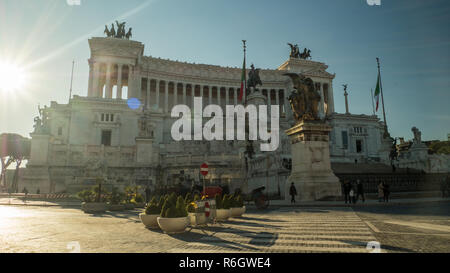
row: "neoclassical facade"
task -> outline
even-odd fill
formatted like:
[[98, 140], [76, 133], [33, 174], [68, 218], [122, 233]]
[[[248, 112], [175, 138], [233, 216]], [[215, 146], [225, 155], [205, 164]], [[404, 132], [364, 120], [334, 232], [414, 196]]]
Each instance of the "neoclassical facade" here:
[[[246, 159], [245, 141], [174, 141], [171, 136], [171, 127], [176, 118], [170, 116], [173, 105], [184, 104], [192, 108], [194, 97], [202, 97], [203, 105], [216, 104], [221, 106], [243, 104], [238, 100], [242, 69], [238, 68], [173, 61], [143, 55], [144, 45], [140, 42], [123, 39], [94, 37], [89, 40], [90, 51], [88, 88], [86, 96], [73, 96], [67, 105], [51, 101], [50, 106], [44, 108], [32, 136], [31, 156], [22, 179], [31, 191], [38, 188], [43, 192], [75, 191], [95, 183], [95, 178], [104, 177], [107, 185], [121, 186], [131, 184], [149, 185], [200, 182], [199, 166], [206, 161], [211, 168], [205, 179], [212, 184], [227, 184], [232, 188], [251, 189], [264, 182], [283, 186], [289, 170], [281, 163], [290, 157], [290, 145], [284, 131], [292, 125], [293, 120], [288, 99], [292, 86], [291, 80], [282, 74], [287, 72], [302, 73], [312, 79], [321, 95], [320, 113], [333, 127], [330, 144], [332, 161], [348, 162], [350, 154], [343, 154], [342, 131], [358, 126], [364, 128], [359, 134], [350, 132], [347, 143], [348, 150], [361, 160], [375, 159], [379, 161], [386, 160], [382, 150], [380, 129], [384, 128], [376, 116], [361, 116], [336, 114], [334, 107], [333, 80], [336, 75], [328, 73], [326, 64], [310, 60], [290, 58], [277, 68], [260, 70], [260, 75], [263, 85], [258, 88], [265, 97], [269, 113], [271, 105], [280, 105], [280, 146], [275, 152], [264, 153], [257, 151], [252, 159]], [[362, 150], [352, 151], [353, 140], [363, 140]], [[273, 191], [279, 186], [272, 186]]]

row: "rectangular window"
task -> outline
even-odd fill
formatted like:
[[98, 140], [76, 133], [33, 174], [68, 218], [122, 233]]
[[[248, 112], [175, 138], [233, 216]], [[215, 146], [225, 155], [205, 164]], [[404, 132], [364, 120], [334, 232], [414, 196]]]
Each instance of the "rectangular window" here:
[[58, 136], [61, 136], [62, 134], [62, 130], [63, 128], [62, 127], [58, 127]]
[[110, 121], [113, 122], [114, 120], [114, 114], [111, 114], [110, 117]]
[[362, 140], [356, 140], [356, 149], [357, 153], [361, 153], [362, 151]]
[[101, 117], [101, 121], [104, 121], [104, 114], [102, 112]]
[[108, 123], [109, 119], [109, 114], [104, 115], [106, 116], [105, 122], [106, 120]]
[[111, 146], [111, 137], [112, 133], [111, 130], [102, 130], [101, 139], [101, 144], [107, 146]]
[[348, 136], [347, 131], [342, 131], [342, 144], [344, 149], [348, 149]]

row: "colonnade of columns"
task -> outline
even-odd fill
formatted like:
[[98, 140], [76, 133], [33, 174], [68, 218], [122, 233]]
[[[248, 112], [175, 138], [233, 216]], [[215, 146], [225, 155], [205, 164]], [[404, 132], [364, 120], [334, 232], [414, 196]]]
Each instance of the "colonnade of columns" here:
[[[203, 97], [203, 105], [214, 104], [223, 106], [228, 105], [235, 105], [243, 103], [237, 99], [241, 88], [228, 86], [222, 86], [198, 83], [189, 83], [147, 78], [142, 78], [140, 82], [140, 98], [143, 104], [147, 107], [152, 107], [158, 109], [163, 109], [164, 112], [170, 112], [173, 106], [179, 104], [184, 104], [192, 107], [194, 97]], [[280, 114], [284, 113], [286, 106], [286, 102], [284, 89], [266, 89], [262, 88], [263, 94], [267, 96], [268, 100], [268, 105], [280, 105]]]
[[[116, 98], [123, 99], [123, 91], [124, 87], [127, 87], [127, 96], [124, 98], [129, 98], [133, 96], [132, 89], [132, 80], [133, 66], [128, 64], [103, 63], [99, 62], [89, 62], [90, 67], [89, 78], [88, 97], [109, 98]], [[116, 93], [113, 97], [113, 87], [116, 86]]]

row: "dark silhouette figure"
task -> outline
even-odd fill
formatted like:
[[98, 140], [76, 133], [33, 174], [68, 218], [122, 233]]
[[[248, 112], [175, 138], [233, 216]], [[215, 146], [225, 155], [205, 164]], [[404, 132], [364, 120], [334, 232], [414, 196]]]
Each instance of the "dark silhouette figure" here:
[[364, 192], [363, 185], [359, 179], [357, 181], [357, 187], [356, 200], [359, 200], [359, 196], [361, 196], [363, 202], [365, 202]]
[[295, 203], [295, 196], [297, 195], [297, 191], [294, 185], [294, 183], [291, 183], [291, 184], [290, 188], [289, 193], [291, 196], [291, 203]]
[[347, 205], [347, 202], [351, 203], [351, 201], [349, 197], [349, 195], [351, 188], [351, 183], [350, 185], [349, 181], [345, 180], [343, 185], [343, 189], [345, 202]]
[[388, 202], [389, 200], [389, 193], [390, 195], [389, 185], [386, 183], [384, 183], [383, 186], [383, 190], [384, 202]]

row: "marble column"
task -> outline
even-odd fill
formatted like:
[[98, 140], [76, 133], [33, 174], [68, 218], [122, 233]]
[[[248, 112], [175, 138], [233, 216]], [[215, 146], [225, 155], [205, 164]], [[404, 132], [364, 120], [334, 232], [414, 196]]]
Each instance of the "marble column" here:
[[118, 70], [117, 87], [117, 95], [116, 93], [117, 99], [121, 99], [122, 97], [122, 65], [120, 64], [118, 64]]
[[89, 72], [88, 89], [88, 97], [92, 97], [93, 95], [93, 74], [94, 76], [93, 67], [93, 63], [89, 58], [88, 62], [89, 66]]
[[217, 103], [220, 107], [221, 105], [221, 94], [220, 90], [221, 92], [221, 88], [219, 85], [217, 88]]
[[108, 98], [112, 98], [112, 94], [111, 77], [111, 65], [112, 64], [108, 63], [106, 65], [106, 73], [105, 78], [106, 76], [105, 91], [105, 97]]
[[191, 96], [192, 102], [192, 108], [194, 105], [195, 90], [196, 84], [191, 84], [191, 94], [192, 92]]
[[237, 105], [237, 99], [238, 91], [237, 93], [238, 89], [239, 88], [234, 88], [234, 105]]
[[92, 92], [94, 97], [101, 97], [100, 86], [100, 63], [96, 62], [94, 62], [94, 69], [93, 88], [93, 92]]
[[173, 83], [174, 89], [173, 88], [174, 96], [173, 101], [174, 101], [173, 105], [177, 105], [178, 103], [178, 83], [175, 82]]
[[128, 99], [132, 98], [134, 94], [133, 93], [135, 88], [134, 87], [134, 79], [132, 71], [132, 66], [130, 65], [128, 65], [128, 92], [127, 97]]
[[333, 88], [331, 80], [328, 87], [328, 110], [327, 108], [328, 114], [330, 114], [334, 113], [334, 103]]
[[150, 78], [147, 78], [146, 94], [146, 102], [147, 108], [150, 108], [150, 81], [151, 83]]
[[269, 89], [267, 91], [267, 101], [268, 105], [267, 109], [269, 114], [271, 113], [271, 91], [273, 90]]
[[169, 82], [167, 81], [165, 81], [165, 95], [164, 108], [164, 112], [167, 113], [168, 111], [168, 90]]
[[225, 94], [226, 96], [225, 101], [226, 105], [230, 104], [229, 103], [229, 93], [231, 89], [232, 88], [226, 87], [225, 88]]
[[187, 85], [186, 83], [182, 83], [183, 97], [183, 104], [187, 105], [186, 104], [186, 85]]
[[212, 86], [208, 86], [209, 94], [209, 99], [208, 97], [209, 105], [213, 104], [212, 103], [212, 91], [213, 87]]
[[159, 109], [160, 95], [160, 80], [156, 79], [155, 81], [156, 81], [155, 99], [156, 103], [156, 108]]

